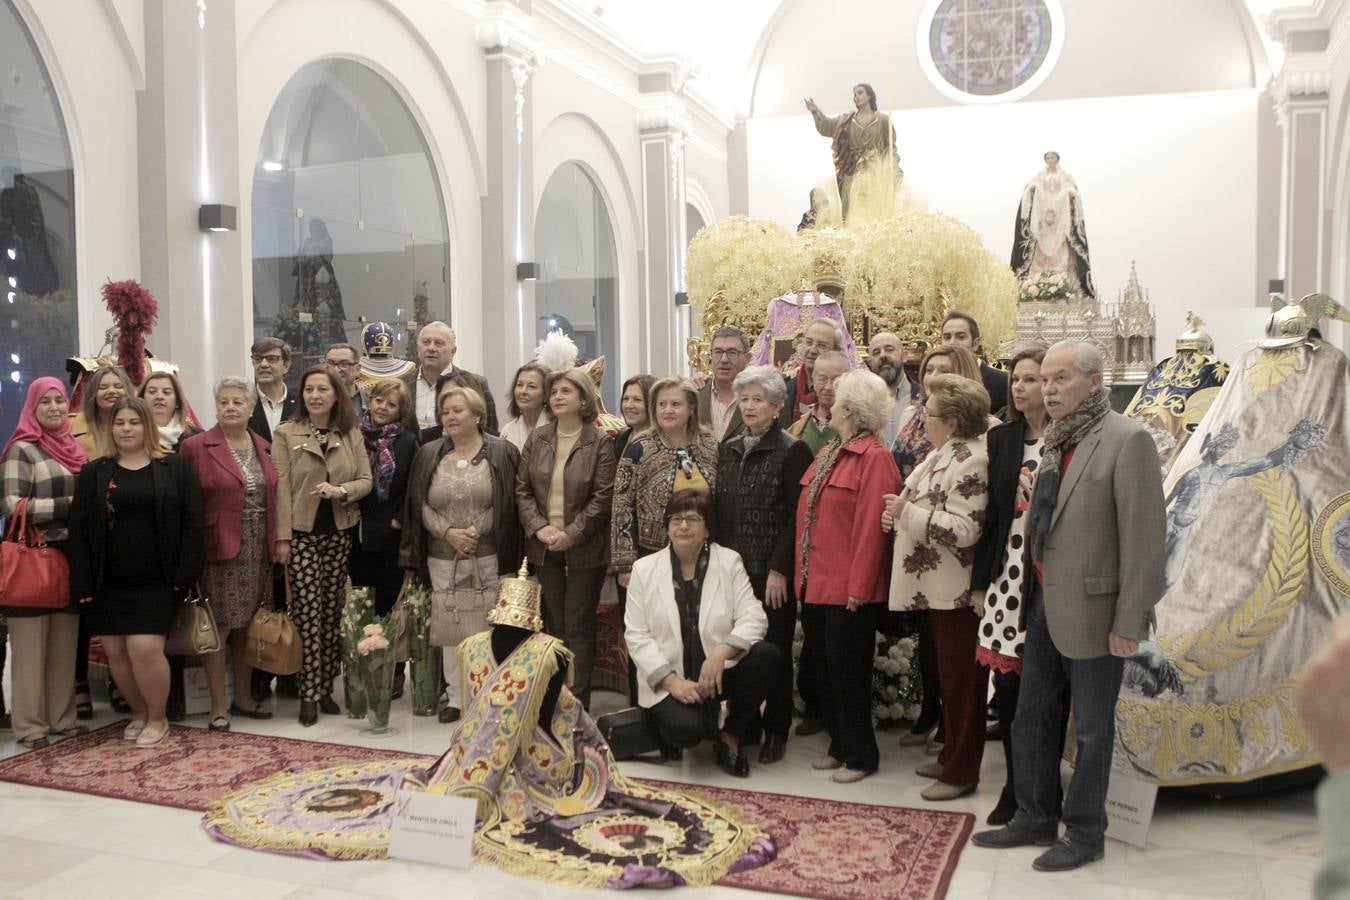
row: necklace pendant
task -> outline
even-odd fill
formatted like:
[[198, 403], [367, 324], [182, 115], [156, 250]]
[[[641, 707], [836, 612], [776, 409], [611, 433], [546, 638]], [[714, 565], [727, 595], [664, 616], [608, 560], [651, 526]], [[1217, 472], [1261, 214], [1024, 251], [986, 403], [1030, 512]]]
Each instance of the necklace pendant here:
[[456, 468], [462, 470], [467, 469], [469, 466], [468, 460], [461, 459], [456, 461]]

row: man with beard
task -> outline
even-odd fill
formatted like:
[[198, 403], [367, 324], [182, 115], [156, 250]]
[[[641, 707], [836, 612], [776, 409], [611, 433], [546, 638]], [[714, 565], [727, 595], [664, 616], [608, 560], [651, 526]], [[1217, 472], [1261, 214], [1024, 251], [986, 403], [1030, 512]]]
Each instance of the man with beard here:
[[904, 344], [895, 333], [881, 332], [874, 336], [869, 343], [866, 363], [869, 369], [880, 377], [894, 393], [896, 404], [882, 437], [884, 445], [889, 448], [894, 442], [904, 411], [919, 394], [919, 386], [904, 371], [905, 353]]

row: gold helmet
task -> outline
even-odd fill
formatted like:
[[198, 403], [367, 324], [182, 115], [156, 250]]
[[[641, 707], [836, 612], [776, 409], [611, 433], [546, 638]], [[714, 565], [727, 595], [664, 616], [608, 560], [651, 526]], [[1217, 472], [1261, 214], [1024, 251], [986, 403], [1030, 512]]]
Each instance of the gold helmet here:
[[1303, 307], [1298, 302], [1283, 307], [1273, 312], [1268, 319], [1265, 331], [1266, 337], [1258, 343], [1262, 349], [1275, 349], [1291, 347], [1304, 342], [1308, 337], [1312, 322]]
[[1213, 339], [1204, 328], [1204, 321], [1198, 317], [1192, 312], [1188, 311], [1185, 331], [1176, 339], [1175, 347], [1177, 351], [1191, 350], [1206, 354], [1213, 354], [1214, 350]]
[[539, 633], [543, 628], [540, 603], [540, 584], [528, 580], [528, 562], [523, 559], [517, 576], [505, 578], [500, 581], [496, 605], [486, 614], [489, 624], [511, 626]]

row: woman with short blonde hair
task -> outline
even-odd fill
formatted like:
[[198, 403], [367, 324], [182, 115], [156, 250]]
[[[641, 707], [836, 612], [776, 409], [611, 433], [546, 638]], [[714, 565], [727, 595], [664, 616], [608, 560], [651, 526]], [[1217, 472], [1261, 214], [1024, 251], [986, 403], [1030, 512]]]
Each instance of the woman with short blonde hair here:
[[[520, 564], [522, 545], [515, 493], [519, 454], [513, 443], [486, 432], [487, 408], [483, 396], [473, 389], [447, 382], [436, 400], [443, 436], [419, 447], [409, 476], [398, 564], [413, 575], [425, 569], [433, 590], [465, 588], [476, 583], [489, 590], [496, 587], [501, 576], [515, 574]], [[446, 703], [438, 715], [442, 724], [459, 720], [464, 697], [472, 693], [462, 682], [457, 645], [442, 646], [443, 671], [447, 687]]]

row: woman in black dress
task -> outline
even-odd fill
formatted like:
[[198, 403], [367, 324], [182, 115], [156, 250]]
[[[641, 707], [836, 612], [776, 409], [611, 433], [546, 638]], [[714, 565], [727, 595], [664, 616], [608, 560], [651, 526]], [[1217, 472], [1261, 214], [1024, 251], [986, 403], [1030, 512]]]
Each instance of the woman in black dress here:
[[165, 709], [169, 685], [169, 669], [163, 647], [174, 618], [181, 592], [196, 583], [203, 566], [203, 508], [197, 481], [190, 465], [174, 454], [164, 455], [148, 406], [139, 398], [125, 397], [112, 406], [107, 455], [87, 463], [77, 479], [70, 524], [71, 595], [84, 606], [90, 633], [101, 636], [113, 675], [133, 713], [123, 736], [143, 749], [159, 744], [169, 732]]

